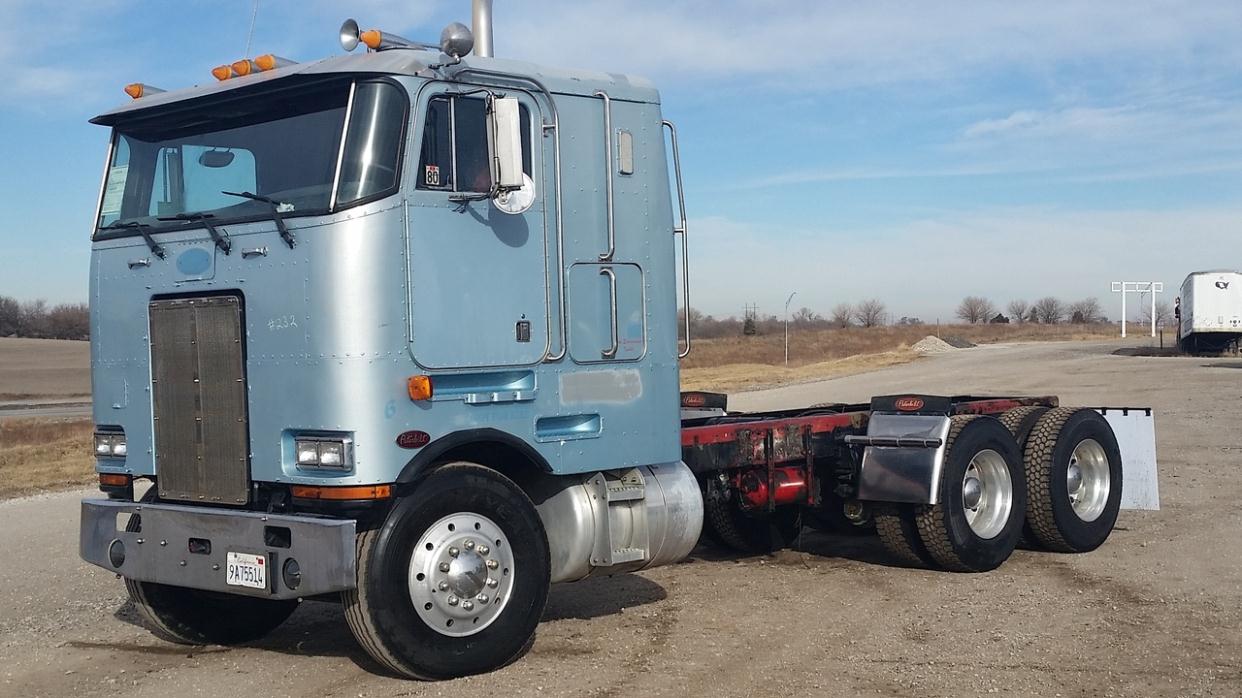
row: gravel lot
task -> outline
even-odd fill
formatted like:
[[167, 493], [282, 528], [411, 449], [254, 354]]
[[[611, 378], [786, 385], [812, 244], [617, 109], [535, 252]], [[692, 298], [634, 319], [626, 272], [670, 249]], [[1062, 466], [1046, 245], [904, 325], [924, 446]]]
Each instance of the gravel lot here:
[[1112, 357], [1113, 344], [1040, 344], [987, 346], [928, 357], [909, 365], [858, 376], [737, 396], [733, 408], [756, 409], [838, 400], [863, 400], [871, 394], [902, 391], [1059, 394], [1064, 404], [1156, 406], [1163, 512], [1123, 512], [1115, 536], [1095, 554], [1068, 556], [1020, 551], [996, 573], [957, 575], [888, 567], [877, 542], [805, 533], [799, 549], [770, 557], [732, 558], [701, 547], [686, 563], [637, 574], [555, 587], [537, 641], [527, 658], [495, 674], [436, 684], [407, 683], [382, 676], [350, 637], [338, 605], [306, 602], [283, 627], [264, 641], [243, 648], [186, 648], [158, 642], [139, 627], [115, 577], [78, 561], [77, 504], [81, 491], [0, 503], [0, 696], [159, 696], [680, 695], [1161, 696], [1242, 695], [1242, 474], [1241, 359]]

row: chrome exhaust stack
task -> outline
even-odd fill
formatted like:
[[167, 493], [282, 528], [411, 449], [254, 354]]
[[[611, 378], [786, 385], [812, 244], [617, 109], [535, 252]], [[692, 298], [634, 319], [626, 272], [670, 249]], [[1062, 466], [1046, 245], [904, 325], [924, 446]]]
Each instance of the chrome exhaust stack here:
[[493, 57], [492, 0], [473, 0], [472, 15], [472, 32], [474, 39], [474, 45], [473, 52], [476, 57]]

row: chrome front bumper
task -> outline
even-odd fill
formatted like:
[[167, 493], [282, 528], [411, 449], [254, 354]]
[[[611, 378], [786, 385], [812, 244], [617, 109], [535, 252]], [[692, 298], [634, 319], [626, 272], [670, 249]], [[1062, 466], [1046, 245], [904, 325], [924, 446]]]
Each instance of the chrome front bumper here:
[[[82, 502], [80, 530], [80, 555], [85, 561], [134, 580], [273, 599], [289, 599], [352, 589], [356, 586], [355, 521], [307, 516], [283, 515], [167, 504], [154, 504], [90, 498]], [[227, 552], [263, 555], [267, 561], [267, 589], [255, 589], [225, 584]], [[288, 560], [296, 561], [298, 573], [295, 589], [282, 574]], [[128, 532], [124, 514], [139, 516], [140, 530]]]

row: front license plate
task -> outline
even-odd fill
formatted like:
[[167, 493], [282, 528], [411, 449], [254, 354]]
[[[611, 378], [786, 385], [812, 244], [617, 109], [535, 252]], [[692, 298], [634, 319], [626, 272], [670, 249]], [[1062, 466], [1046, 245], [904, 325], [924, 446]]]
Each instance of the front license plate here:
[[266, 576], [266, 560], [265, 556], [231, 552], [228, 551], [226, 561], [226, 581], [227, 585], [263, 589], [267, 589]]

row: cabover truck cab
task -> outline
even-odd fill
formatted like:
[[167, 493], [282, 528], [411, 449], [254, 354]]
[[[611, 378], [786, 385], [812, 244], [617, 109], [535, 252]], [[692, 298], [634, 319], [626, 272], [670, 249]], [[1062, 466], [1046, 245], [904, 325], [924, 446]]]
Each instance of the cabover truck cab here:
[[490, 2], [475, 0], [474, 31], [453, 23], [433, 47], [346, 22], [340, 36], [348, 55], [300, 65], [268, 55], [216, 68], [214, 84], [167, 92], [140, 83], [127, 87], [134, 101], [93, 120], [112, 129], [90, 256], [95, 460], [105, 497], [82, 502], [80, 549], [83, 559], [122, 576], [135, 605], [156, 635], [181, 643], [235, 643], [258, 639], [284, 621], [302, 599], [339, 600], [360, 646], [398, 676], [435, 679], [493, 670], [529, 649], [551, 584], [675, 563], [690, 553], [705, 525], [712, 538], [743, 551], [766, 551], [789, 542], [803, 524], [878, 535], [906, 563], [979, 572], [1003, 563], [1028, 523], [1030, 541], [1058, 551], [1089, 551], [1108, 537], [1121, 502], [1122, 464], [1147, 458], [1109, 425], [1137, 420], [1138, 444], [1150, 443], [1150, 410], [1082, 410], [1057, 407], [1056, 398], [886, 397], [870, 403], [746, 415], [728, 412], [723, 396], [679, 392], [678, 360], [689, 351], [688, 325], [679, 338], [678, 305], [688, 308], [684, 212], [675, 133], [651, 84], [621, 75], [557, 70], [491, 57]]

